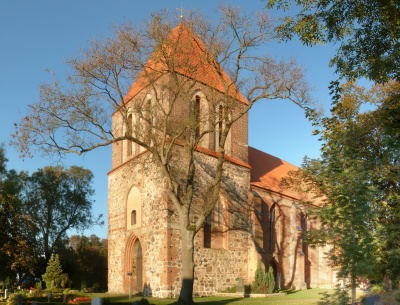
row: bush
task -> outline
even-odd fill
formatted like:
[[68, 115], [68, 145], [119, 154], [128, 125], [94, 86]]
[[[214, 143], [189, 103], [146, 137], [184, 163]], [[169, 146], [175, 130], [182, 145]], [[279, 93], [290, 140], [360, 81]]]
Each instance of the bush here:
[[44, 280], [46, 284], [46, 288], [50, 289], [56, 287], [60, 287], [60, 277], [62, 274], [62, 269], [58, 254], [54, 255], [52, 255], [50, 259], [46, 268], [46, 273], [41, 276]]
[[80, 290], [83, 291], [87, 288], [87, 286], [86, 281], [81, 281], [81, 285]]
[[272, 294], [274, 290], [275, 286], [275, 281], [274, 274], [272, 266], [269, 266], [267, 276], [266, 274], [267, 280], [268, 294]]
[[[11, 293], [13, 294], [10, 294], [7, 300], [7, 305], [17, 305], [18, 302], [17, 297], [18, 299], [18, 294], [17, 294]], [[22, 295], [20, 296], [24, 299]]]
[[92, 287], [92, 291], [96, 293], [100, 291], [100, 285], [97, 281], [96, 283], [94, 283]]
[[254, 293], [267, 293], [268, 284], [267, 275], [264, 271], [261, 264], [261, 263], [260, 259], [258, 262], [257, 268], [255, 272], [255, 277], [253, 282], [251, 286], [251, 292]]
[[237, 287], [235, 286], [231, 287], [230, 287], [222, 291], [224, 293], [236, 293], [237, 289]]
[[375, 284], [371, 286], [370, 292], [373, 294], [380, 294], [384, 292], [385, 290], [384, 286], [382, 285], [384, 284]]
[[138, 305], [150, 305], [149, 301], [147, 299], [143, 298], [139, 301]]
[[6, 278], [3, 285], [5, 286], [2, 288], [6, 289], [10, 289], [12, 288], [12, 284], [10, 279], [11, 278], [7, 277]]
[[67, 273], [63, 273], [55, 280], [56, 286], [56, 287], [60, 287], [64, 289], [68, 287], [71, 287], [72, 282], [69, 278], [69, 277]]
[[350, 298], [347, 290], [345, 289], [341, 289], [339, 285], [337, 285], [335, 289], [333, 294], [329, 294], [328, 292], [324, 292], [322, 293], [323, 297], [322, 298], [318, 303], [318, 305], [347, 305], [351, 298]]

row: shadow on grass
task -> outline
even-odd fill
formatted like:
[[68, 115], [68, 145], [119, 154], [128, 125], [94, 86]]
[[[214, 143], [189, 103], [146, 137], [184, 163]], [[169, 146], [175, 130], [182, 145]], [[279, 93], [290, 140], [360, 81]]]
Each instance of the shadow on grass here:
[[279, 292], [286, 293], [288, 295], [293, 294], [299, 292], [299, 290], [289, 289], [285, 289], [287, 290], [283, 290]]

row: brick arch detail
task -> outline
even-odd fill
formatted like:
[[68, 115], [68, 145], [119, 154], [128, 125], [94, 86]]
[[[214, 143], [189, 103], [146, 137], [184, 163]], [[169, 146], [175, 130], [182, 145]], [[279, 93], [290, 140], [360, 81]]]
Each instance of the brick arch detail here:
[[[125, 250], [124, 265], [124, 290], [129, 293], [129, 286], [131, 283], [131, 279], [129, 275], [128, 277], [128, 272], [132, 272], [133, 252], [135, 244], [138, 240], [142, 249], [142, 284], [145, 283], [145, 271], [144, 273], [145, 258], [143, 254], [144, 252], [144, 245], [140, 238], [134, 233], [131, 233], [127, 239], [126, 244]], [[134, 291], [137, 287], [136, 277], [134, 276], [133, 275], [132, 282], [132, 287]]]

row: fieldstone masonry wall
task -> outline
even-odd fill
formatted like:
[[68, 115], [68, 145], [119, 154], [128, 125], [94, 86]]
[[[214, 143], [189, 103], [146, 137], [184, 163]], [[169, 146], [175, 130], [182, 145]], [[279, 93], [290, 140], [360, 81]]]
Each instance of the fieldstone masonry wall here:
[[[176, 297], [179, 293], [181, 282], [180, 274], [181, 268], [180, 233], [177, 221], [177, 217], [165, 193], [163, 180], [149, 154], [142, 154], [117, 168], [109, 174], [109, 242], [110, 246], [109, 273], [109, 292], [128, 292], [131, 278], [126, 274], [131, 271], [135, 256], [132, 245], [137, 238], [141, 244], [143, 258], [142, 275], [143, 291], [145, 295], [151, 295], [161, 297]], [[242, 230], [226, 230], [223, 237], [227, 242], [218, 246], [223, 249], [204, 249], [203, 231], [199, 232], [195, 239], [196, 248], [195, 257], [195, 292], [200, 296], [212, 294], [217, 291], [236, 285], [238, 278], [248, 279], [247, 263], [250, 233]], [[229, 202], [230, 208], [243, 211], [248, 208], [248, 189], [244, 186], [249, 184], [249, 169], [226, 162], [224, 167], [225, 175], [222, 187], [221, 196], [229, 197], [224, 199]], [[140, 189], [142, 208], [141, 225], [132, 229], [127, 226], [127, 220], [126, 204], [129, 192], [132, 187], [136, 187]], [[205, 189], [211, 178], [213, 165], [217, 159], [213, 157], [198, 152], [196, 158], [201, 177], [197, 182], [196, 186], [200, 193]], [[202, 200], [196, 200], [196, 205], [201, 209]], [[181, 154], [176, 152], [176, 160], [182, 160]], [[242, 215], [248, 215], [248, 211]]]

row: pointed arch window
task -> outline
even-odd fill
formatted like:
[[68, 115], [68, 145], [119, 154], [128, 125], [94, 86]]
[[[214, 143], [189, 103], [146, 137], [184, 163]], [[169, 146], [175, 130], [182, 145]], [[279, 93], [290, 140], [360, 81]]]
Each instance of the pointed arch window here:
[[[300, 224], [302, 231], [303, 238], [304, 238], [305, 234], [308, 229], [307, 220], [307, 216], [303, 213], [301, 213], [300, 216]], [[308, 254], [308, 245], [303, 239], [302, 246], [302, 251], [305, 255], [307, 258]]]
[[[221, 132], [222, 132], [224, 128], [224, 124], [226, 123], [226, 119], [230, 120], [231, 118], [231, 114], [225, 106], [224, 107], [223, 101], [219, 101], [215, 110], [215, 116], [216, 120], [215, 121], [214, 142], [214, 150], [217, 152], [219, 147], [221, 139]], [[225, 155], [226, 154], [230, 155], [232, 151], [231, 150], [231, 136], [232, 130], [230, 130], [226, 138], [224, 147], [225, 151]]]
[[141, 209], [142, 211], [141, 204], [141, 197], [140, 190], [136, 187], [132, 187], [128, 195], [126, 205], [126, 218], [127, 229], [129, 230], [141, 226]]
[[275, 229], [276, 223], [276, 205], [274, 204], [271, 208], [269, 214], [269, 248], [270, 252], [274, 252], [275, 250], [275, 243], [276, 227]]
[[144, 139], [146, 143], [150, 144], [151, 138], [150, 140], [152, 126], [151, 115], [151, 99], [148, 99], [145, 104], [144, 111]]
[[[128, 116], [127, 121], [128, 126], [128, 130], [130, 130], [132, 136], [133, 130], [133, 117], [131, 112]], [[127, 152], [126, 152], [128, 157], [132, 155], [132, 147], [133, 143], [129, 140], [127, 140]]]
[[196, 124], [195, 128], [195, 135], [196, 139], [198, 139], [200, 135], [201, 114], [201, 99], [199, 95], [196, 95], [195, 98], [194, 110], [195, 124]]
[[220, 104], [216, 106], [218, 107], [217, 108], [216, 110], [217, 118], [215, 133], [215, 142], [214, 140], [215, 146], [215, 151], [218, 151], [219, 146], [220, 142], [220, 136], [223, 126], [223, 107], [220, 102]]

